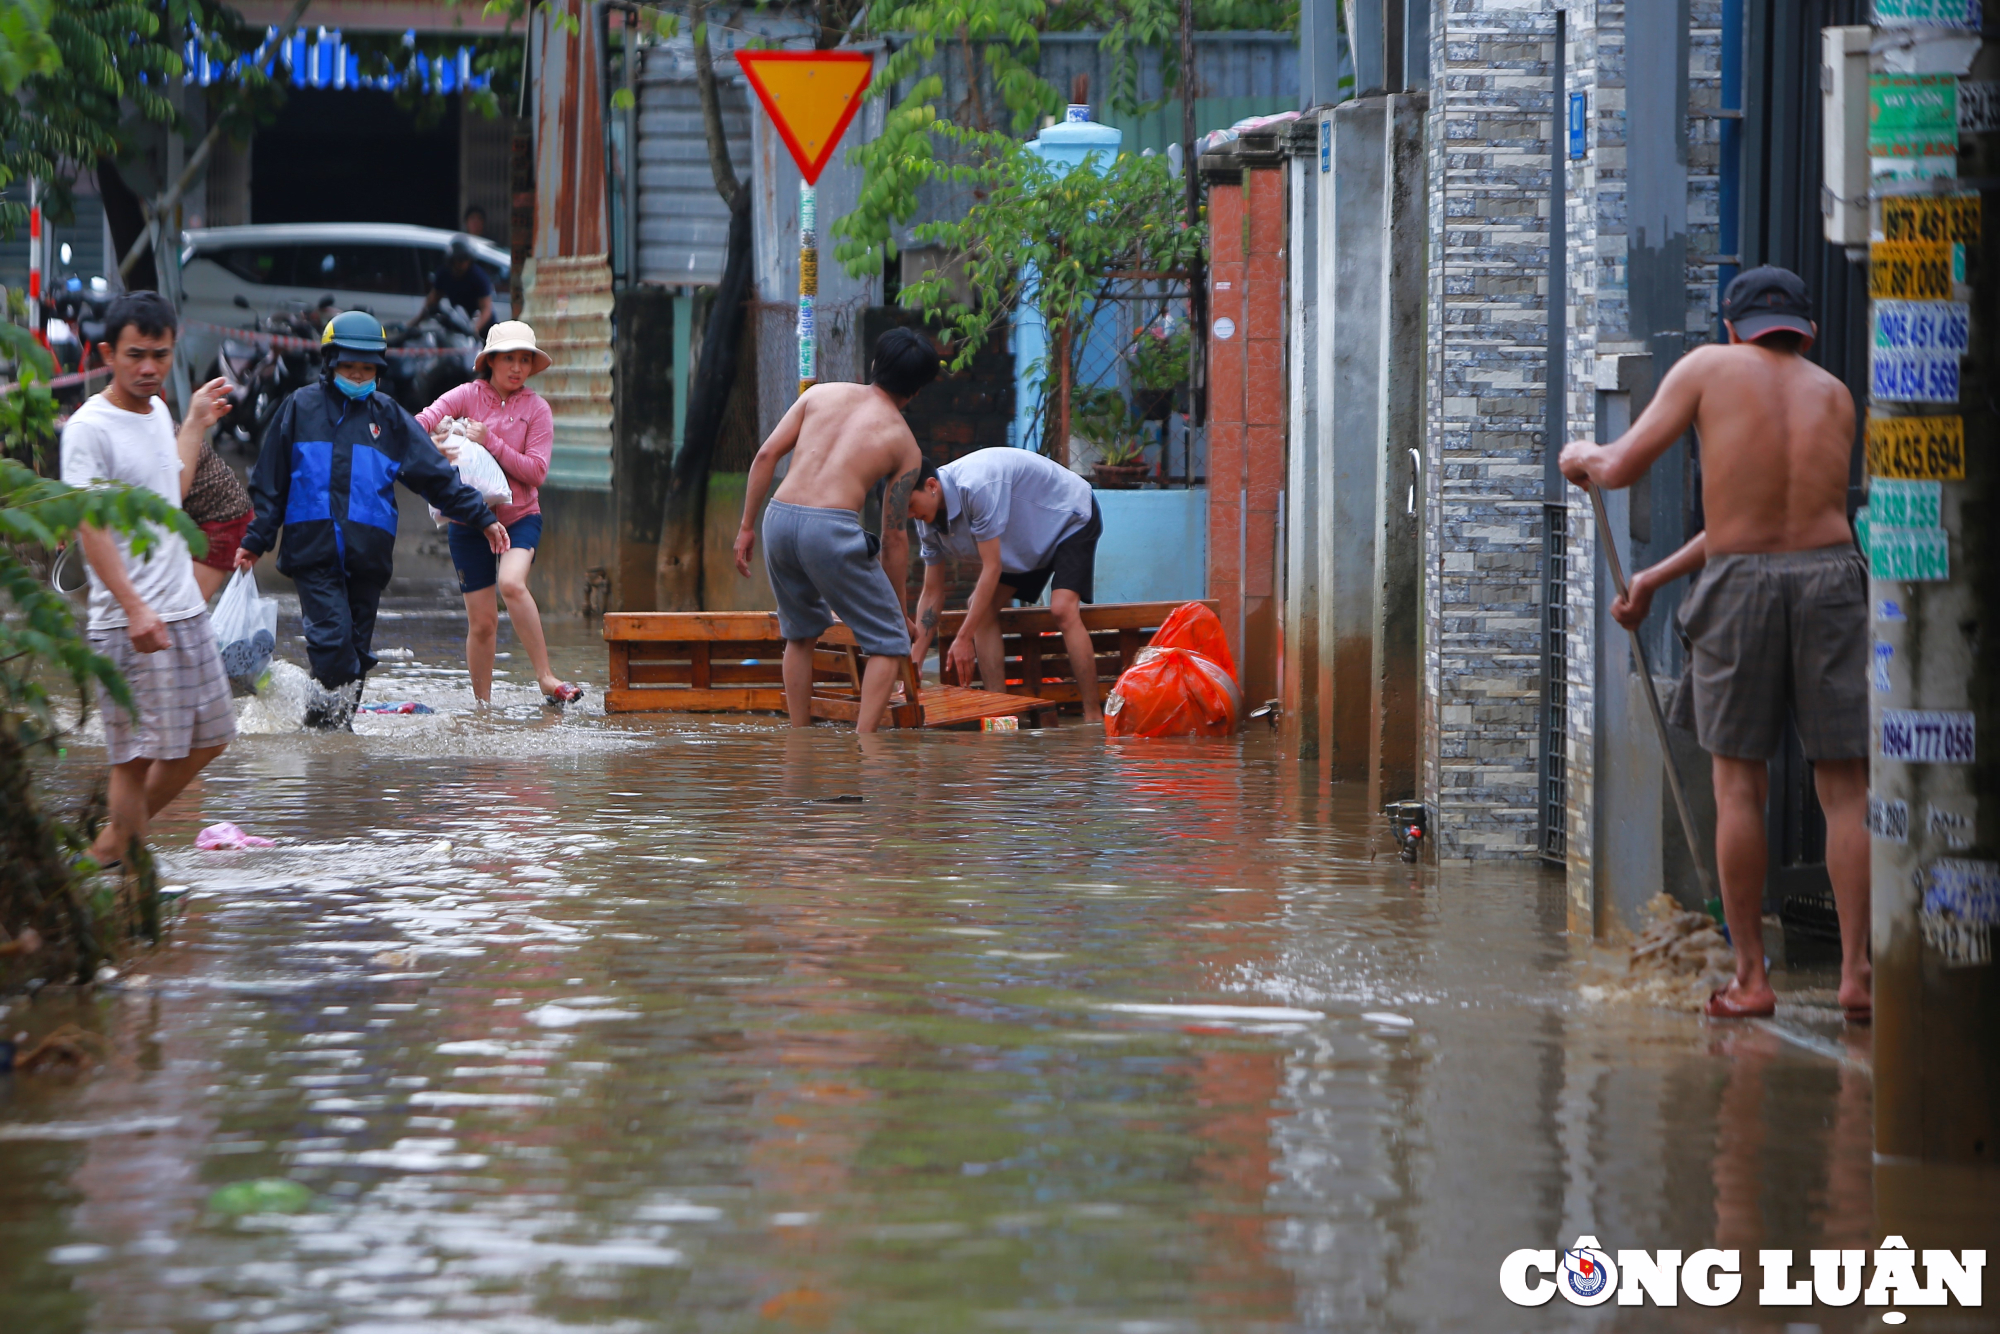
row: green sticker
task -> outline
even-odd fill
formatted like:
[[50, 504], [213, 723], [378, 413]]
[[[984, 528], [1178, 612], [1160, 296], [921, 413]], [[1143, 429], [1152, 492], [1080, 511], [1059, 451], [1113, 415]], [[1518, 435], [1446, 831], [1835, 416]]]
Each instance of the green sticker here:
[[1941, 483], [1934, 481], [1889, 480], [1877, 478], [1870, 483], [1868, 509], [1872, 522], [1885, 527], [1936, 528], [1940, 523]]
[[1957, 83], [1954, 75], [1934, 74], [1910, 75], [1872, 73], [1869, 77], [1869, 154], [1878, 157], [1956, 156], [1958, 147]]
[[1949, 578], [1948, 535], [1939, 527], [1890, 527], [1878, 523], [1870, 524], [1868, 554], [1871, 576], [1877, 579], [1901, 581], [1943, 581]]

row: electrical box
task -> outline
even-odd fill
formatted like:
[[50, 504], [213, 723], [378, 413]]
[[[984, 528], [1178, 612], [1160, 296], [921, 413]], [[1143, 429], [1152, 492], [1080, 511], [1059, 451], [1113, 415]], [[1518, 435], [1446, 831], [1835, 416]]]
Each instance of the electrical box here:
[[1823, 207], [1825, 240], [1843, 246], [1866, 246], [1870, 241], [1868, 131], [1868, 77], [1872, 29], [1864, 25], [1822, 28], [1823, 162]]

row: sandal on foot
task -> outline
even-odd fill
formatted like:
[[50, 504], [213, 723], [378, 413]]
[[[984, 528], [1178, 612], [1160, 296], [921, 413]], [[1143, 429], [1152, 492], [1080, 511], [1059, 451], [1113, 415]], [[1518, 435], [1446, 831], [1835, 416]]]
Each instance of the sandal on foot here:
[[1745, 1004], [1732, 998], [1727, 988], [1711, 992], [1704, 1007], [1706, 1015], [1712, 1019], [1742, 1019], [1771, 1017], [1775, 1010], [1775, 998], [1758, 1005]]
[[1868, 1026], [1872, 1024], [1872, 1003], [1862, 1006], [1843, 1006], [1843, 1015], [1846, 1023], [1858, 1026]]
[[545, 704], [560, 709], [569, 703], [577, 701], [584, 693], [584, 687], [563, 681], [554, 692], [545, 692]]

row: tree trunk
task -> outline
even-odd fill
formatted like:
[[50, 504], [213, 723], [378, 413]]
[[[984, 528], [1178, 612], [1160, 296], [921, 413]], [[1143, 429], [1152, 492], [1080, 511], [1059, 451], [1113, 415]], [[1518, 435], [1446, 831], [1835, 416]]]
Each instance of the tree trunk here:
[[[139, 197], [122, 178], [114, 162], [108, 158], [98, 160], [96, 167], [97, 182], [112, 240], [112, 258], [125, 256], [146, 228], [143, 205]], [[154, 260], [150, 249], [136, 261], [124, 280], [125, 290], [157, 290], [158, 282]]]
[[705, 34], [706, 3], [694, 5], [689, 17], [697, 87], [713, 183], [731, 212], [725, 268], [704, 330], [700, 358], [690, 382], [684, 438], [678, 443], [663, 510], [656, 585], [656, 605], [662, 610], [700, 610], [702, 605], [705, 504], [709, 469], [736, 376], [745, 308], [752, 295], [752, 239], [751, 190], [737, 179], [728, 151], [716, 79]]
[[750, 190], [740, 187], [732, 204], [725, 269], [704, 328], [700, 358], [691, 380], [684, 438], [676, 452], [664, 506], [656, 595], [660, 610], [701, 610], [702, 600], [705, 504], [710, 462], [722, 428], [739, 363], [742, 330], [752, 284], [752, 228]]

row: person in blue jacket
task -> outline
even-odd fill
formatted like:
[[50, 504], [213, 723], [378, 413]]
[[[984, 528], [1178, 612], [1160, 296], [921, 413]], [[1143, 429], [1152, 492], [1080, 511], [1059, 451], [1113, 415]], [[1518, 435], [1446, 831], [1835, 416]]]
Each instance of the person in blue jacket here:
[[276, 544], [280, 526], [285, 531], [278, 569], [294, 581], [300, 600], [312, 675], [327, 693], [308, 708], [307, 725], [328, 729], [349, 726], [365, 675], [377, 662], [370, 652], [379, 599], [390, 578], [398, 515], [394, 486], [398, 480], [454, 521], [482, 531], [495, 554], [508, 550], [508, 534], [478, 493], [465, 483], [410, 414], [376, 386], [378, 373], [386, 364], [383, 326], [364, 310], [334, 316], [322, 335], [322, 379], [293, 392], [266, 432], [250, 482], [256, 516], [240, 543], [236, 568], [247, 571]]

